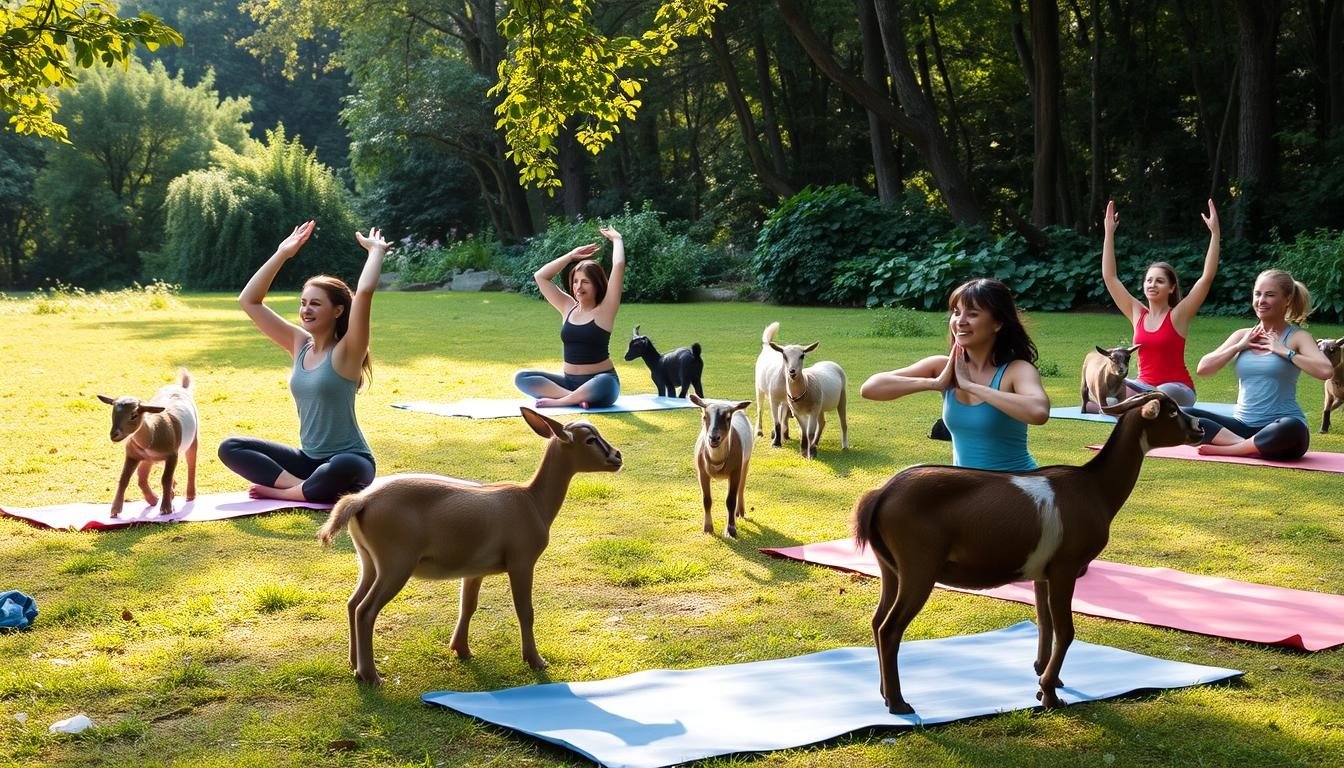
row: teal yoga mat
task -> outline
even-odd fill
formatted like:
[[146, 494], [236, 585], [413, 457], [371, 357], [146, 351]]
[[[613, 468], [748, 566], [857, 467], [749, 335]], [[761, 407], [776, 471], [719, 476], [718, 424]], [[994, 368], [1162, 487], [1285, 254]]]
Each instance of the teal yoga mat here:
[[[719, 755], [776, 750], [812, 744], [868, 727], [912, 727], [1037, 707], [1034, 661], [1037, 633], [1031, 621], [982, 634], [904, 642], [900, 655], [903, 692], [918, 714], [889, 715], [879, 693], [878, 666], [874, 648], [841, 648], [792, 658], [683, 670], [651, 670], [602, 681], [537, 685], [480, 693], [441, 691], [424, 694], [423, 700], [569, 748], [609, 768], [656, 768]], [[1241, 671], [1169, 661], [1075, 640], [1065, 659], [1061, 699], [1070, 703], [1114, 697], [1139, 690], [1185, 687], [1240, 676]]]
[[[1117, 418], [1103, 414], [1083, 413], [1078, 405], [1050, 408], [1050, 418], [1055, 419], [1079, 420], [1109, 423], [1115, 423]], [[1194, 407], [1222, 415], [1231, 416], [1235, 405], [1230, 403], [1208, 402], [1197, 402]]]
[[392, 404], [394, 408], [443, 416], [488, 419], [520, 416], [520, 406], [526, 406], [548, 416], [603, 413], [619, 413], [674, 409], [697, 408], [689, 399], [642, 394], [638, 395], [623, 395], [611, 406], [587, 409], [577, 406], [566, 406], [550, 408], [535, 408], [535, 401], [527, 398], [505, 399], [469, 399], [448, 403], [428, 401], [412, 401]]

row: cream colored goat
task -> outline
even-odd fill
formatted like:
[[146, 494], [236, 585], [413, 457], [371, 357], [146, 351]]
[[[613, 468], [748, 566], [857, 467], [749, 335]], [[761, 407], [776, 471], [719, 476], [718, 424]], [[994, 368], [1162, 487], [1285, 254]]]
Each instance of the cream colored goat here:
[[787, 397], [784, 384], [780, 358], [771, 347], [779, 326], [779, 322], [772, 322], [763, 330], [761, 351], [758, 355], [755, 370], [756, 436], [763, 436], [762, 420], [763, 404], [768, 406], [773, 423], [772, 443], [773, 447], [779, 447], [790, 438], [788, 421], [789, 413]]
[[1130, 362], [1134, 354], [1142, 345], [1135, 345], [1131, 347], [1119, 347], [1107, 349], [1096, 346], [1094, 351], [1089, 351], [1085, 356], [1080, 375], [1081, 410], [1086, 410], [1089, 399], [1100, 406], [1113, 405], [1124, 399]]
[[704, 513], [704, 533], [713, 533], [710, 479], [724, 478], [728, 479], [726, 535], [736, 538], [736, 518], [745, 517], [744, 493], [753, 443], [750, 424], [743, 410], [751, 405], [751, 401], [730, 402], [719, 400], [705, 400], [692, 393], [689, 399], [702, 409], [702, 427], [695, 446], [695, 462], [702, 493]]
[[847, 450], [846, 379], [844, 371], [838, 364], [830, 361], [820, 361], [807, 368], [803, 366], [806, 354], [817, 348], [819, 341], [803, 346], [790, 344], [782, 346], [772, 341], [768, 345], [780, 355], [783, 379], [789, 410], [799, 422], [801, 452], [806, 459], [815, 457], [825, 423], [825, 412], [835, 410], [839, 417], [841, 428], [841, 448]]
[[[131, 473], [137, 472], [139, 486], [146, 504], [159, 504], [160, 515], [173, 513], [174, 477], [179, 455], [186, 457], [188, 479], [185, 499], [190, 502], [196, 495], [196, 462], [198, 450], [199, 417], [194, 401], [191, 375], [182, 367], [176, 383], [163, 386], [146, 404], [133, 397], [115, 398], [99, 394], [98, 399], [113, 407], [110, 437], [114, 443], [125, 440], [125, 459], [109, 514], [115, 519], [122, 511]], [[149, 472], [153, 463], [164, 462], [161, 496], [156, 496], [149, 485]]]
[[328, 545], [347, 523], [360, 561], [360, 577], [347, 605], [350, 628], [350, 662], [358, 680], [380, 684], [371, 646], [374, 624], [381, 609], [401, 590], [412, 575], [428, 579], [462, 578], [459, 617], [449, 646], [460, 658], [469, 658], [468, 625], [478, 603], [483, 576], [507, 572], [521, 634], [523, 659], [535, 670], [546, 666], [534, 639], [532, 593], [534, 567], [549, 542], [549, 531], [563, 503], [572, 477], [578, 472], [617, 471], [622, 467], [622, 456], [587, 421], [577, 421], [564, 425], [525, 407], [521, 409], [525, 422], [548, 442], [540, 464], [529, 484], [500, 483], [474, 486], [427, 478], [393, 479], [339, 500], [317, 537]]
[[1027, 472], [1001, 472], [946, 466], [917, 466], [906, 469], [860, 499], [853, 512], [856, 543], [872, 547], [882, 575], [880, 598], [872, 623], [879, 658], [882, 694], [892, 714], [907, 714], [914, 711], [901, 694], [897, 658], [904, 631], [924, 605], [935, 583], [980, 590], [1022, 580], [1033, 580], [1039, 637], [1035, 670], [1040, 677], [1038, 697], [1047, 708], [1061, 706], [1055, 688], [1061, 687], [1059, 672], [1074, 635], [1071, 607], [1075, 583], [1081, 572], [1106, 546], [1111, 522], [1133, 490], [1146, 451], [1158, 447], [1199, 443], [1201, 427], [1163, 392], [1145, 392], [1103, 411], [1119, 418], [1105, 446], [1084, 466], [1050, 466]]

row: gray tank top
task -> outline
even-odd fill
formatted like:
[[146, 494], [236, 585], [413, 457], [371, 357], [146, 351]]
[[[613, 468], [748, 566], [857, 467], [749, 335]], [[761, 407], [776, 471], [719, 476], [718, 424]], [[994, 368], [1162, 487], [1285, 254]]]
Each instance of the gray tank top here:
[[290, 390], [296, 403], [300, 425], [300, 443], [302, 451], [313, 458], [322, 459], [341, 453], [356, 453], [372, 458], [371, 451], [357, 423], [355, 411], [355, 397], [359, 382], [342, 377], [333, 367], [330, 352], [315, 370], [304, 370], [303, 361], [313, 345], [310, 339], [301, 348], [295, 358], [290, 381]]

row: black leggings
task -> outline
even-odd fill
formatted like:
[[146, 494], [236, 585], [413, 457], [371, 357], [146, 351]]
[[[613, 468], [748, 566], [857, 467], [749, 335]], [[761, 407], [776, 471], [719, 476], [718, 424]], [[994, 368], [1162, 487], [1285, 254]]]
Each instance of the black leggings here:
[[256, 438], [242, 437], [229, 437], [221, 443], [218, 450], [219, 459], [231, 470], [252, 483], [272, 487], [283, 471], [304, 480], [302, 487], [304, 498], [309, 501], [333, 503], [342, 496], [366, 488], [375, 478], [376, 466], [372, 456], [360, 453], [342, 453], [321, 459], [314, 458], [293, 447]]
[[1215, 435], [1224, 428], [1243, 438], [1253, 438], [1255, 447], [1262, 458], [1277, 460], [1294, 460], [1302, 457], [1309, 449], [1310, 431], [1305, 422], [1295, 418], [1283, 417], [1259, 427], [1252, 427], [1233, 417], [1214, 413], [1197, 408], [1184, 408], [1186, 413], [1198, 419], [1204, 431], [1203, 444], [1211, 443]]

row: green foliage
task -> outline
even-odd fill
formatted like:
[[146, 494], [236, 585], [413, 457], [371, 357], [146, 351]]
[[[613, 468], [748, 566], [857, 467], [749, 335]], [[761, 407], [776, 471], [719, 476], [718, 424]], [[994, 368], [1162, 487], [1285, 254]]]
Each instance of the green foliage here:
[[458, 242], [443, 244], [436, 240], [427, 243], [415, 240], [408, 236], [397, 243], [385, 265], [385, 272], [398, 272], [400, 284], [438, 284], [451, 280], [454, 273], [459, 271], [492, 269], [500, 249], [498, 242], [481, 237], [471, 237]]
[[575, 135], [580, 145], [595, 154], [611, 142], [622, 120], [632, 120], [642, 103], [637, 97], [644, 83], [625, 73], [658, 65], [676, 48], [678, 39], [706, 33], [715, 13], [725, 6], [724, 0], [666, 0], [656, 9], [652, 28], [635, 37], [607, 37], [594, 25], [590, 0], [574, 0], [568, 3], [514, 1], [508, 15], [499, 24], [500, 33], [509, 40], [508, 53], [499, 68], [499, 79], [489, 93], [502, 97], [495, 111], [511, 150], [506, 154], [519, 166], [521, 183], [553, 191], [561, 184], [555, 176], [558, 138], [562, 126], [576, 116], [580, 122]]
[[914, 310], [903, 307], [890, 307], [871, 309], [872, 321], [872, 336], [884, 338], [900, 337], [905, 338], [927, 336], [933, 333], [925, 317]]
[[158, 249], [163, 238], [163, 204], [170, 182], [180, 175], [208, 166], [212, 152], [224, 147], [240, 149], [247, 140], [246, 100], [220, 99], [209, 76], [191, 88], [156, 62], [149, 69], [134, 61], [125, 69], [94, 69], [65, 96], [64, 113], [70, 116], [69, 144], [49, 144], [46, 165], [37, 179], [35, 193], [47, 210], [47, 236], [32, 270], [34, 281], [46, 277], [86, 286], [121, 285], [141, 278], [141, 253]]
[[[626, 212], [605, 221], [622, 233], [627, 257], [623, 294], [623, 302], [673, 302], [683, 300], [689, 292], [703, 283], [703, 277], [713, 269], [717, 257], [712, 250], [670, 230], [660, 219], [660, 214], [647, 205], [637, 213]], [[598, 234], [594, 222], [571, 222], [555, 219], [543, 234], [529, 241], [522, 251], [501, 260], [501, 270], [519, 291], [531, 295], [539, 295], [532, 274], [541, 266], [577, 246], [589, 242], [601, 242], [603, 247], [596, 258], [606, 269], [610, 269], [610, 245]]]
[[27, 270], [36, 248], [36, 240], [42, 230], [45, 211], [32, 194], [36, 179], [42, 164], [43, 149], [38, 138], [16, 135], [7, 131], [0, 131], [0, 289], [28, 285]]
[[104, 67], [126, 63], [137, 45], [153, 50], [163, 44], [182, 45], [182, 37], [154, 16], [146, 13], [124, 19], [117, 16], [115, 5], [105, 0], [39, 0], [0, 4], [0, 110], [9, 114], [9, 123], [16, 132], [67, 140], [67, 128], [54, 120], [59, 103], [50, 89], [66, 87], [76, 82], [74, 68], [88, 69], [100, 64]]
[[334, 274], [353, 285], [364, 262], [352, 235], [357, 228], [347, 192], [333, 172], [299, 142], [287, 140], [282, 127], [268, 134], [266, 142], [251, 142], [243, 153], [220, 153], [218, 168], [191, 173], [174, 181], [167, 196], [167, 240], [154, 265], [195, 289], [237, 289], [243, 285], [295, 224], [316, 218], [319, 228], [300, 253], [280, 270], [272, 287], [279, 289], [295, 288], [314, 273]]
[[160, 311], [181, 308], [180, 292], [181, 286], [157, 280], [143, 286], [136, 282], [124, 289], [91, 291], [57, 282], [45, 286], [23, 300], [0, 294], [0, 314], [71, 315], [108, 313], [141, 314], [147, 311]]
[[1313, 317], [1319, 319], [1338, 320], [1344, 317], [1344, 231], [1319, 230], [1300, 234], [1292, 243], [1273, 243], [1268, 248], [1270, 263], [1289, 272], [1310, 289], [1315, 310]]

